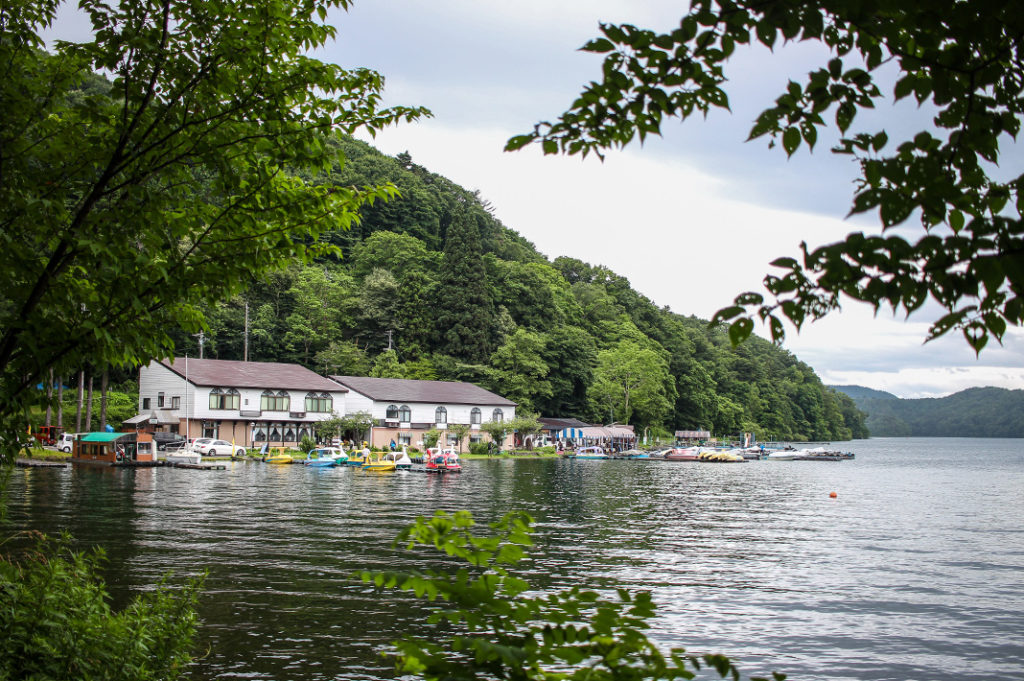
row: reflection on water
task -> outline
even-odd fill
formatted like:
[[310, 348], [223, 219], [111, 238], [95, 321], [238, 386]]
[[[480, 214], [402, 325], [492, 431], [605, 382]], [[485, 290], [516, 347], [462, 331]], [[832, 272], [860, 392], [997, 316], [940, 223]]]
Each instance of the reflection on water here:
[[440, 510], [470, 509], [479, 521], [489, 521], [514, 508], [529, 511], [538, 521], [537, 549], [526, 567], [530, 580], [543, 588], [573, 583], [650, 589], [661, 606], [652, 636], [665, 645], [732, 654], [746, 673], [761, 675], [777, 669], [800, 679], [947, 679], [1019, 677], [1024, 666], [1024, 529], [1024, 440], [880, 439], [843, 445], [857, 452], [857, 460], [840, 462], [753, 462], [737, 465], [625, 461], [468, 461], [461, 476], [440, 477], [238, 463], [222, 473], [172, 469], [19, 470], [15, 474], [9, 515], [15, 523], [51, 531], [67, 527], [82, 545], [101, 544], [109, 553], [108, 578], [118, 601], [172, 570], [180, 575], [209, 571], [202, 607], [204, 655], [191, 676], [196, 679], [376, 679], [394, 676], [379, 650], [401, 633], [422, 633], [423, 607], [402, 597], [378, 596], [351, 578], [356, 570], [401, 567], [409, 558], [390, 542], [414, 517]]

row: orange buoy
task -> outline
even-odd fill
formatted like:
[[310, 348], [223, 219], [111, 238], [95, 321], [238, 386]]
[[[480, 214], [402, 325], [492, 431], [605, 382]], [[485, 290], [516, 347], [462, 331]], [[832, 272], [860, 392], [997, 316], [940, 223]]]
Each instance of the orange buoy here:
[[829, 495], [830, 498], [837, 498], [837, 494], [835, 491], [831, 491]]

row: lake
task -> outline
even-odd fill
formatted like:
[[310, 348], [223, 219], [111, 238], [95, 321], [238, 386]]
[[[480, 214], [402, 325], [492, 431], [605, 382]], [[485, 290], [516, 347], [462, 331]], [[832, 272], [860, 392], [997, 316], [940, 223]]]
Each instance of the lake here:
[[838, 444], [857, 459], [839, 462], [757, 461], [734, 465], [646, 461], [503, 460], [464, 462], [464, 474], [442, 477], [236, 462], [227, 472], [174, 469], [17, 469], [13, 475], [9, 514], [14, 525], [53, 532], [66, 527], [81, 546], [102, 545], [108, 553], [107, 579], [118, 603], [171, 570], [181, 575], [210, 571], [201, 603], [203, 656], [195, 665], [191, 679], [392, 679], [394, 672], [379, 650], [403, 632], [425, 633], [422, 606], [400, 596], [380, 597], [351, 578], [356, 570], [406, 566], [411, 557], [391, 545], [399, 529], [436, 509], [471, 511], [479, 522], [492, 521], [511, 509], [524, 509], [537, 519], [536, 549], [525, 573], [541, 589], [576, 583], [649, 590], [660, 607], [651, 636], [664, 646], [731, 655], [745, 676], [781, 671], [796, 679], [980, 679], [1024, 678], [1024, 440], [878, 438]]

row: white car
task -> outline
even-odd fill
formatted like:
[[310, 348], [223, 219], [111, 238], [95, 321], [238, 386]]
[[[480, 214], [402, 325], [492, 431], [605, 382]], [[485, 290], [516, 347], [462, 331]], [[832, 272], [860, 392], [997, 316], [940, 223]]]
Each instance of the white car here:
[[193, 451], [199, 453], [204, 456], [246, 456], [246, 451], [243, 446], [234, 445], [229, 441], [204, 438], [199, 438], [193, 445]]

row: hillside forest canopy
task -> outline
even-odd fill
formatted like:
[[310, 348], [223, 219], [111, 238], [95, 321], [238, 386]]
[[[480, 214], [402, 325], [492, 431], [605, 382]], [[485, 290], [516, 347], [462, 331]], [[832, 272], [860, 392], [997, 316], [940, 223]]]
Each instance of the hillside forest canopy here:
[[[848, 397], [824, 386], [811, 368], [786, 351], [756, 337], [734, 349], [725, 326], [670, 312], [633, 290], [628, 281], [606, 267], [563, 256], [550, 261], [529, 242], [495, 218], [486, 199], [415, 163], [407, 152], [391, 158], [360, 141], [342, 137], [329, 141], [345, 160], [316, 181], [344, 186], [394, 184], [400, 195], [360, 209], [360, 220], [349, 229], [326, 232], [322, 238], [340, 252], [264, 276], [242, 293], [202, 308], [208, 324], [203, 351], [206, 358], [241, 359], [246, 356], [246, 315], [249, 360], [297, 362], [320, 373], [472, 381], [517, 402], [521, 409], [547, 416], [576, 417], [589, 422], [630, 422], [640, 431], [706, 428], [720, 435], [756, 432], [760, 438], [831, 440], [866, 436], [863, 417]], [[179, 353], [199, 354], [198, 340], [183, 330], [173, 336]]]

